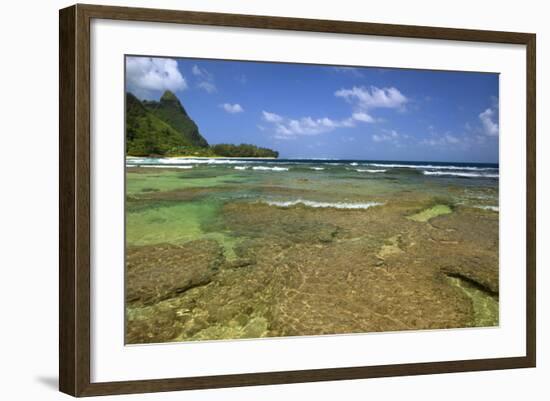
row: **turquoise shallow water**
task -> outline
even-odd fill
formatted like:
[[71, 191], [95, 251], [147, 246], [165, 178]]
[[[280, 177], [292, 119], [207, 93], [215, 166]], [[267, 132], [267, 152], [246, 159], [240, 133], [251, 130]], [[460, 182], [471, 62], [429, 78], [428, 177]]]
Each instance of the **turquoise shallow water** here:
[[350, 160], [199, 159], [177, 158], [156, 159], [152, 158], [127, 158], [127, 243], [133, 245], [141, 245], [165, 242], [182, 242], [207, 236], [223, 238], [224, 233], [218, 220], [221, 208], [232, 202], [260, 202], [279, 207], [301, 206], [315, 208], [362, 209], [397, 201], [420, 201], [431, 198], [442, 199], [445, 204], [466, 206], [498, 211], [498, 166], [486, 164], [463, 164], [403, 162], [385, 162]]
[[[237, 199], [276, 202], [294, 202], [300, 200], [335, 203], [358, 202], [379, 202], [405, 191], [428, 193], [452, 198], [455, 203], [498, 209], [498, 166], [486, 164], [463, 164], [403, 162], [383, 162], [336, 160], [248, 160], [226, 159], [196, 159], [172, 158], [168, 159], [130, 158], [127, 162], [128, 171], [127, 194], [138, 196], [146, 192], [169, 191], [196, 188], [217, 188], [215, 198], [221, 200]], [[149, 167], [144, 174], [131, 174], [134, 167]]]

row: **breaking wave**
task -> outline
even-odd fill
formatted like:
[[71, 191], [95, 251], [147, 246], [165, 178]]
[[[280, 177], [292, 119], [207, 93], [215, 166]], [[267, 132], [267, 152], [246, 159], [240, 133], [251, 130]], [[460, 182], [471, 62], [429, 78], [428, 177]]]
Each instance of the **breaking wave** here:
[[126, 161], [130, 164], [147, 165], [177, 165], [200, 164], [239, 164], [250, 163], [254, 161], [240, 160], [234, 160], [219, 158], [192, 158], [180, 157], [158, 158], [132, 158], [128, 157]]
[[126, 167], [138, 167], [155, 168], [159, 168], [180, 169], [191, 169], [195, 166], [191, 165], [160, 165], [146, 164], [140, 165], [142, 164], [128, 165], [127, 163]]
[[367, 209], [376, 206], [382, 205], [382, 203], [376, 202], [364, 202], [360, 203], [342, 202], [322, 202], [306, 200], [298, 199], [297, 200], [285, 201], [262, 201], [266, 203], [271, 206], [275, 206], [279, 207], [286, 208], [298, 205], [302, 205], [307, 207], [316, 208], [324, 208], [345, 209], [352, 210]]
[[288, 171], [289, 169], [290, 168], [282, 167], [275, 167], [259, 166], [255, 166], [251, 168], [254, 170], [267, 171]]
[[404, 168], [421, 169], [444, 170], [452, 170], [475, 171], [494, 171], [499, 169], [496, 167], [482, 167], [466, 166], [444, 165], [428, 165], [430, 164], [422, 165], [396, 164], [374, 163], [365, 163], [364, 165], [375, 167], [388, 168]]
[[477, 205], [473, 207], [475, 207], [480, 209], [489, 210], [496, 212], [499, 212], [499, 206], [483, 206]]
[[383, 173], [387, 171], [386, 169], [356, 169], [357, 172], [361, 172], [376, 173]]
[[423, 171], [423, 175], [436, 176], [454, 176], [458, 177], [477, 178], [499, 178], [499, 174], [489, 173], [485, 173], [463, 172], [440, 171]]

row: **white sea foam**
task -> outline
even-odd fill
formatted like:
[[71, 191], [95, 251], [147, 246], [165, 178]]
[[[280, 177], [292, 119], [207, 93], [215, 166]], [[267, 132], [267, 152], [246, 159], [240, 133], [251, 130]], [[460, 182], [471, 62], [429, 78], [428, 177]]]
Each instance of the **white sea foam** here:
[[377, 173], [383, 173], [387, 171], [386, 169], [357, 169], [354, 171], [360, 172]]
[[478, 178], [499, 178], [499, 174], [487, 173], [462, 172], [437, 171], [423, 171], [423, 175], [438, 176], [455, 176], [459, 177]]
[[397, 164], [373, 163], [367, 163], [363, 165], [366, 165], [375, 167], [398, 168], [426, 169], [439, 170], [453, 170], [476, 171], [492, 171], [499, 169], [496, 167], [483, 167], [465, 166], [443, 165], [419, 165]]
[[279, 172], [284, 171], [288, 171], [289, 169], [285, 167], [275, 167], [259, 166], [255, 166], [251, 168], [254, 170], [267, 171], [277, 171]]
[[140, 165], [140, 167], [155, 168], [161, 168], [180, 169], [191, 169], [195, 166], [191, 165]]
[[363, 209], [367, 209], [371, 207], [378, 206], [382, 205], [382, 203], [376, 202], [364, 202], [360, 203], [342, 202], [320, 202], [307, 200], [297, 199], [298, 200], [284, 201], [263, 201], [271, 206], [275, 206], [279, 207], [286, 208], [298, 205], [302, 205], [307, 207], [318, 208], [324, 208], [347, 209], [354, 210]]
[[[248, 160], [240, 159], [196, 157], [191, 158], [185, 157], [163, 157], [159, 158], [137, 157], [128, 156], [126, 159], [126, 165], [152, 166], [167, 165], [237, 165], [255, 165], [262, 168], [254, 168], [257, 170], [267, 170], [268, 168], [274, 171], [288, 171], [288, 168], [282, 167], [275, 167], [271, 168], [264, 166], [282, 163], [279, 161], [268, 159]], [[363, 162], [352, 162], [347, 164], [354, 167], [358, 166], [373, 167], [379, 169], [399, 168], [416, 169], [439, 171], [446, 171], [448, 170], [462, 172], [476, 172], [481, 171], [497, 173], [499, 167], [482, 167], [468, 166], [448, 165], [414, 164]], [[287, 160], [284, 164], [302, 165], [302, 162]], [[343, 164], [330, 162], [329, 166], [337, 166]], [[325, 167], [309, 167], [314, 170], [319, 170]], [[325, 159], [329, 161], [334, 159]], [[315, 158], [310, 161], [314, 162]]]
[[473, 207], [475, 207], [480, 209], [489, 210], [496, 212], [499, 212], [499, 206], [495, 206], [477, 205]]
[[322, 167], [321, 167], [310, 167], [310, 169], [317, 171], [321, 171], [326, 169]]
[[234, 169], [239, 170], [245, 170], [249, 168], [248, 166], [235, 166]]
[[195, 164], [239, 164], [250, 163], [254, 161], [240, 160], [235, 160], [219, 158], [195, 158], [173, 157], [168, 158], [137, 158], [127, 159], [127, 162], [134, 164], [163, 165], [171, 165], [176, 164], [180, 165]]

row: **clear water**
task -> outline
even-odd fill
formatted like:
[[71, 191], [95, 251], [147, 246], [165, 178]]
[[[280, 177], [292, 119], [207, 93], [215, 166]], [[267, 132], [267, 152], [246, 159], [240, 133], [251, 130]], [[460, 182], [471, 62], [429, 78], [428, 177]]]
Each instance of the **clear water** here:
[[[286, 335], [336, 333], [498, 324], [498, 302], [482, 291], [466, 291], [452, 281], [441, 279], [440, 268], [449, 266], [473, 280], [498, 280], [498, 229], [498, 167], [492, 164], [393, 162], [350, 160], [325, 160], [146, 158], [128, 158], [126, 172], [126, 243], [132, 253], [149, 246], [153, 253], [167, 244], [177, 246], [199, 240], [215, 241], [222, 248], [225, 262], [244, 263], [247, 267], [240, 270], [222, 270], [209, 285], [189, 291], [154, 306], [129, 306], [131, 335], [127, 339], [129, 343]], [[359, 288], [352, 291], [371, 291], [360, 296], [351, 291], [352, 284], [331, 289], [349, 306], [339, 312], [331, 312], [332, 304], [323, 305], [328, 285], [330, 289], [343, 277], [353, 277]], [[364, 307], [381, 310], [357, 324], [357, 311], [346, 321], [342, 320], [349, 310]], [[249, 312], [225, 319], [213, 317], [235, 303]], [[404, 287], [413, 295], [414, 301], [390, 296]], [[318, 317], [309, 323], [301, 317], [300, 302], [305, 302], [309, 315]], [[258, 286], [259, 299], [243, 295], [253, 284]], [[193, 316], [178, 325], [167, 316]], [[290, 302], [296, 293], [316, 300]], [[242, 257], [254, 253], [252, 268]], [[311, 261], [315, 254], [327, 254], [316, 262]], [[302, 294], [300, 289], [308, 283], [313, 287]], [[150, 328], [132, 328], [133, 321]], [[472, 259], [481, 267], [472, 271]], [[216, 311], [208, 311], [209, 306], [218, 305]], [[213, 323], [203, 327], [205, 319]]]

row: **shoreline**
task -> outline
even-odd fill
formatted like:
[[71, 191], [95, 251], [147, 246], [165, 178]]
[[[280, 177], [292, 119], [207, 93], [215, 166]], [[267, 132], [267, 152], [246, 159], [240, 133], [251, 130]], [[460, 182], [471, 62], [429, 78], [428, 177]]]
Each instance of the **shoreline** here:
[[255, 160], [278, 160], [278, 158], [272, 157], [238, 157], [216, 156], [191, 156], [188, 155], [184, 156], [163, 156], [159, 157], [145, 156], [125, 156], [126, 160], [139, 159], [147, 158], [154, 159], [199, 159], [203, 160], [214, 159], [240, 159], [244, 160], [248, 159]]
[[291, 161], [331, 162], [363, 162], [387, 164], [396, 163], [401, 163], [405, 165], [413, 165], [414, 163], [427, 164], [431, 164], [437, 166], [443, 166], [447, 165], [460, 167], [461, 166], [471, 166], [480, 165], [498, 169], [500, 163], [484, 162], [442, 161], [433, 161], [387, 160], [356, 159], [338, 158], [292, 158], [270, 157], [242, 157], [220, 156], [192, 156], [188, 155], [182, 156], [161, 156], [157, 157], [151, 156], [132, 156], [126, 155], [125, 160], [140, 159], [197, 159], [201, 160], [216, 159], [241, 160], [268, 160]]

